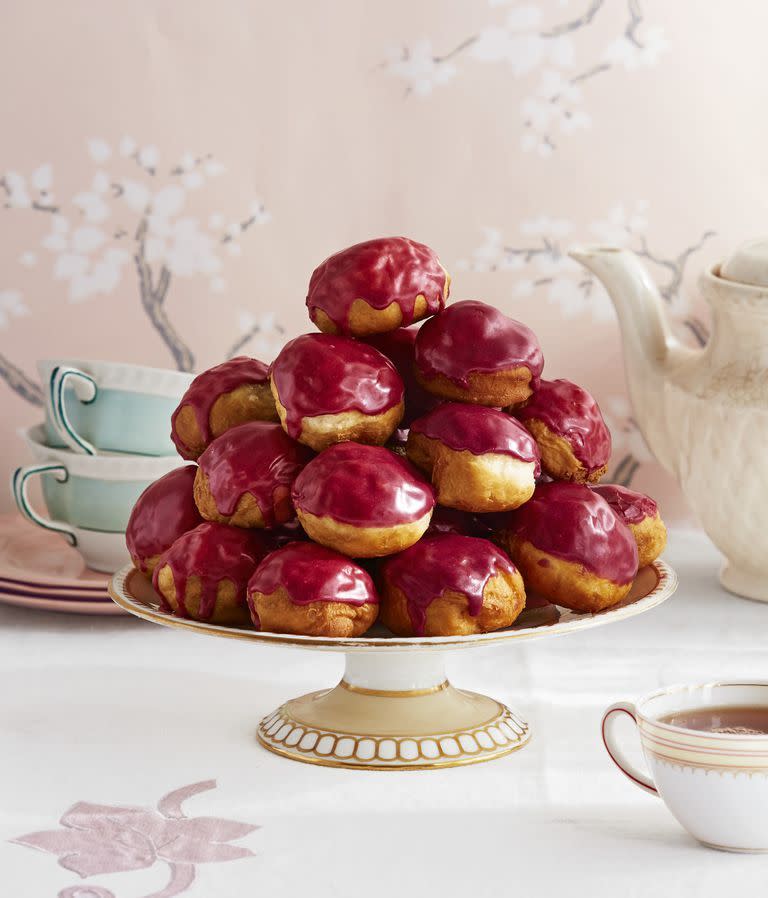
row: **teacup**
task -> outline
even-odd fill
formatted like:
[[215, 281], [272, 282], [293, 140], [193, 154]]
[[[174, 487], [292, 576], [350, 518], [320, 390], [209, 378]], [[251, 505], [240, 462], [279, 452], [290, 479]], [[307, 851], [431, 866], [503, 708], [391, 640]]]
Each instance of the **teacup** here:
[[[46, 445], [45, 428], [40, 424], [25, 431], [25, 439], [36, 463], [18, 468], [12, 476], [12, 493], [19, 510], [27, 519], [41, 527], [60, 533], [78, 549], [89, 567], [97, 571], [114, 572], [128, 560], [124, 534], [132, 508], [141, 492], [152, 482], [184, 462], [176, 456], [159, 457], [114, 455], [82, 455]], [[36, 476], [41, 476], [43, 495], [50, 517], [41, 514], [32, 507], [28, 494], [29, 480]]]
[[52, 446], [67, 447], [76, 452], [91, 455], [106, 451], [155, 456], [171, 455], [176, 451], [170, 439], [170, 420], [173, 412], [195, 375], [176, 371], [114, 362], [69, 360], [47, 360], [38, 362], [45, 400], [47, 442]]
[[[677, 820], [691, 835], [709, 847], [736, 852], [768, 852], [768, 734], [751, 735], [692, 729], [664, 722], [660, 718], [692, 709], [768, 706], [768, 681], [715, 683], [691, 686], [676, 686], [646, 695], [636, 704], [621, 702], [609, 707], [603, 716], [602, 733], [605, 747], [617, 767], [634, 783], [649, 793], [660, 796]], [[622, 715], [629, 715], [637, 725], [644, 754], [651, 776], [638, 769], [627, 759], [616, 740], [615, 722]]]

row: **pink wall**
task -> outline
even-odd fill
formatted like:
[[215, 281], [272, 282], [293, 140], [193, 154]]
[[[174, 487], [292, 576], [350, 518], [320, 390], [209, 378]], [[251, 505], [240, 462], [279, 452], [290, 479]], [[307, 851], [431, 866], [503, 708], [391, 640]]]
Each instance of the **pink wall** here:
[[[122, 4], [88, 0], [7, 4], [0, 44], [0, 150], [0, 375], [4, 436], [0, 449], [2, 476], [25, 458], [15, 431], [41, 418], [40, 409], [8, 385], [14, 366], [32, 380], [35, 358], [57, 356], [119, 359], [170, 367], [193, 356], [196, 369], [218, 362], [241, 340], [245, 351], [269, 360], [284, 340], [309, 328], [302, 304], [310, 271], [332, 250], [375, 235], [402, 233], [433, 245], [454, 277], [453, 298], [483, 298], [530, 324], [542, 338], [549, 376], [566, 376], [594, 390], [614, 426], [615, 464], [630, 457], [640, 463], [633, 481], [661, 497], [670, 518], [685, 513], [673, 484], [650, 460], [629, 417], [615, 317], [603, 291], [562, 254], [570, 242], [616, 242], [644, 252], [682, 333], [691, 338], [706, 314], [697, 300], [695, 273], [742, 239], [761, 233], [766, 185], [764, 35], [768, 29], [768, 7], [745, 0], [731, 0], [727, 17], [708, 4], [673, 4], [660, 0], [540, 2], [397, 0], [384, 4], [344, 0], [279, 4], [226, 0], [137, 0]], [[143, 272], [176, 337], [161, 335], [143, 308], [136, 254], [143, 245]]]

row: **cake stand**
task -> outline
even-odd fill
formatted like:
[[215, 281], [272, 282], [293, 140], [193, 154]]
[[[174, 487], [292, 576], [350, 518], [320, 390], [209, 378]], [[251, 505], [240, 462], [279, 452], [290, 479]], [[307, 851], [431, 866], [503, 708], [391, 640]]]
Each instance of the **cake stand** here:
[[345, 653], [345, 671], [337, 687], [317, 691], [286, 702], [260, 722], [257, 737], [264, 747], [284, 757], [319, 765], [359, 769], [395, 770], [452, 767], [499, 758], [523, 747], [530, 737], [529, 726], [518, 714], [493, 698], [453, 687], [446, 678], [444, 662], [446, 652], [561, 635], [620, 621], [652, 609], [672, 595], [678, 583], [675, 572], [661, 560], [639, 572], [629, 596], [619, 605], [596, 614], [579, 614], [551, 604], [525, 611], [511, 628], [486, 634], [443, 637], [395, 637], [378, 624], [362, 638], [328, 638], [292, 635], [221, 626], [174, 617], [159, 610], [159, 599], [148, 580], [130, 565], [115, 574], [110, 585], [110, 595], [124, 610], [154, 623], [202, 634], [298, 648]]

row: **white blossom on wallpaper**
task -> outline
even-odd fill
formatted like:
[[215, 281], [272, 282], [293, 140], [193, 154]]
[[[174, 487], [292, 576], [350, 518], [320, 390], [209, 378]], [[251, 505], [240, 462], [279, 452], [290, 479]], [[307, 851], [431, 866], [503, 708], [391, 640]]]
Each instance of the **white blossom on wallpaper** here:
[[278, 322], [274, 313], [267, 313], [260, 315], [255, 315], [252, 311], [240, 308], [238, 312], [238, 325], [239, 335], [227, 352], [227, 357], [231, 358], [239, 354], [248, 345], [259, 358], [273, 359], [284, 344], [286, 331], [284, 327]]
[[[76, 303], [113, 292], [130, 277], [151, 324], [160, 335], [179, 370], [190, 371], [194, 369], [194, 354], [167, 313], [166, 302], [178, 278], [203, 277], [214, 294], [226, 291], [225, 259], [241, 255], [243, 238], [252, 227], [267, 223], [270, 217], [262, 202], [254, 198], [238, 216], [212, 211], [205, 220], [187, 209], [189, 197], [225, 172], [225, 167], [209, 154], [186, 153], [177, 160], [164, 166], [159, 149], [153, 145], [140, 145], [128, 135], [114, 145], [98, 137], [87, 141], [87, 151], [94, 170], [90, 182], [63, 197], [55, 189], [53, 163], [42, 164], [27, 175], [7, 170], [0, 178], [0, 194], [6, 212], [39, 214], [45, 225], [38, 245], [23, 252], [18, 261], [26, 269], [49, 264], [53, 281], [62, 283], [69, 302]], [[0, 375], [19, 395], [38, 405], [41, 400], [39, 387], [8, 359], [0, 355]], [[32, 313], [18, 288], [0, 289], [0, 328], [8, 327], [12, 318]], [[240, 350], [265, 327], [254, 319], [240, 334], [236, 345]], [[265, 329], [281, 328], [271, 319]]]
[[[464, 67], [476, 63], [506, 65], [513, 79], [524, 79], [526, 94], [518, 106], [523, 128], [521, 147], [545, 157], [551, 156], [562, 139], [576, 131], [590, 126], [591, 118], [585, 106], [585, 94], [592, 79], [617, 70], [632, 71], [655, 64], [668, 45], [663, 28], [646, 22], [639, 0], [610, 4], [603, 0], [583, 0], [580, 10], [569, 13], [564, 7], [575, 7], [575, 3], [559, 2], [554, 15], [544, 4], [511, 4], [506, 0], [488, 0], [491, 7], [512, 7], [494, 15], [494, 20], [446, 51], [435, 50], [431, 40], [423, 38], [392, 49], [382, 67], [389, 74], [406, 82], [406, 93], [424, 97], [458, 77]], [[611, 13], [615, 26], [613, 37], [597, 52], [584, 50], [579, 35], [591, 28], [600, 16], [607, 16]], [[616, 15], [616, 7], [621, 7], [621, 15]]]
[[[513, 295], [520, 298], [541, 297], [557, 308], [562, 319], [571, 320], [587, 317], [596, 322], [610, 321], [615, 314], [610, 300], [602, 285], [586, 270], [567, 255], [568, 244], [575, 238], [576, 224], [570, 220], [542, 215], [519, 224], [517, 235], [508, 238], [497, 228], [485, 228], [483, 242], [473, 250], [469, 258], [458, 260], [457, 269], [486, 273], [513, 272], [515, 276], [512, 287]], [[652, 248], [645, 233], [648, 228], [648, 202], [638, 201], [632, 204], [616, 204], [604, 217], [594, 220], [578, 232], [589, 231], [598, 243], [629, 248], [648, 263], [668, 308], [673, 325], [690, 341], [704, 346], [708, 338], [708, 328], [693, 312], [689, 298], [681, 286], [690, 259], [715, 233], [707, 230], [694, 241], [671, 254]], [[641, 464], [652, 460], [633, 417], [627, 397], [615, 395], [604, 401], [603, 408], [614, 438], [614, 467], [610, 475], [618, 482], [629, 483]]]

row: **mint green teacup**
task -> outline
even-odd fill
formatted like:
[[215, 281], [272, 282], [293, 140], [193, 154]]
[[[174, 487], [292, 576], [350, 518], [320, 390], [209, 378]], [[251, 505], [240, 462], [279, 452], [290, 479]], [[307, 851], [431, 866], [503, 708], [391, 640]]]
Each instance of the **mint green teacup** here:
[[47, 443], [52, 446], [69, 448], [74, 452], [90, 455], [111, 452], [156, 456], [170, 455], [176, 452], [170, 438], [170, 418], [193, 378], [193, 374], [129, 364], [98, 361], [70, 360], [46, 360], [37, 362], [45, 398]]
[[[78, 549], [89, 567], [99, 571], [114, 572], [128, 560], [124, 534], [132, 508], [142, 491], [151, 483], [183, 463], [177, 456], [149, 457], [116, 454], [89, 456], [46, 445], [45, 427], [38, 425], [25, 431], [25, 441], [36, 463], [18, 468], [13, 474], [11, 487], [14, 499], [21, 513], [34, 524], [61, 534]], [[40, 476], [42, 490], [49, 517], [33, 509], [28, 493], [30, 479]]]

